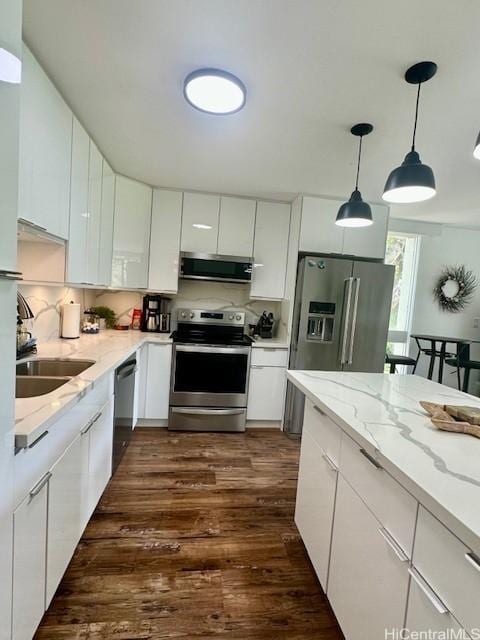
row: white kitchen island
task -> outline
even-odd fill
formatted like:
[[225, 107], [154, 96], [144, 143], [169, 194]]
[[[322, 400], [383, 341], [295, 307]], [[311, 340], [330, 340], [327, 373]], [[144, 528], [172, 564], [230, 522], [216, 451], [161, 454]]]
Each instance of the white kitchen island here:
[[288, 371], [288, 378], [306, 397], [295, 519], [318, 577], [328, 597], [347, 640], [373, 640], [397, 637], [391, 634], [404, 628], [412, 632], [450, 632], [451, 637], [480, 637], [480, 553], [480, 440], [467, 435], [442, 432], [435, 428], [419, 404], [420, 400], [449, 404], [466, 404], [480, 407], [480, 399], [416, 376], [336, 372]]

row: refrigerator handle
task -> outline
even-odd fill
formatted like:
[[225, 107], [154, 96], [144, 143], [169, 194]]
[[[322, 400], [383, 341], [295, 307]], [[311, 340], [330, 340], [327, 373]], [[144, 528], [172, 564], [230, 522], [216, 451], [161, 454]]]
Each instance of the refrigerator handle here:
[[354, 344], [356, 325], [358, 306], [359, 293], [360, 285], [360, 278], [357, 277], [353, 279], [355, 285], [355, 289], [353, 307], [351, 326], [349, 352], [347, 364], [352, 364], [353, 358]]
[[346, 291], [346, 303], [345, 312], [343, 318], [342, 336], [341, 345], [341, 353], [340, 362], [342, 365], [347, 364], [347, 347], [348, 331], [350, 319], [350, 311], [352, 295], [352, 287], [354, 279], [352, 276], [344, 280], [344, 300]]

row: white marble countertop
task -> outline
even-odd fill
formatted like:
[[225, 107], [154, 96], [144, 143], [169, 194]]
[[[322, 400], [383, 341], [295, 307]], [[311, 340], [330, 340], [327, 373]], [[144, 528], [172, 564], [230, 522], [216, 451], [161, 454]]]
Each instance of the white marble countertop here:
[[288, 343], [286, 339], [272, 338], [270, 339], [254, 338], [254, 342], [252, 344], [252, 348], [261, 348], [284, 349], [288, 349], [289, 347]]
[[56, 390], [44, 395], [30, 398], [15, 399], [15, 447], [24, 447], [30, 444], [51, 424], [73, 405], [105, 374], [113, 370], [145, 342], [155, 342], [170, 343], [169, 334], [149, 334], [131, 330], [124, 332], [109, 330], [93, 335], [82, 334], [80, 338], [72, 340], [59, 339], [39, 344], [37, 355], [23, 360], [39, 358], [74, 358], [95, 360], [95, 364]]
[[477, 553], [480, 553], [480, 439], [467, 435], [440, 431], [434, 427], [426, 413], [419, 404], [420, 400], [446, 404], [460, 404], [480, 407], [480, 399], [417, 376], [340, 372], [288, 371], [287, 378], [328, 415], [350, 436], [371, 454], [411, 493]]

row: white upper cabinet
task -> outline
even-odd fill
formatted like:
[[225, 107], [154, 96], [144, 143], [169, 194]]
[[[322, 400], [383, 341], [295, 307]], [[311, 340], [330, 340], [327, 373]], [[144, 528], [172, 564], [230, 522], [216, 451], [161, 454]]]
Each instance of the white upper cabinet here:
[[113, 231], [114, 221], [115, 176], [112, 169], [103, 158], [102, 181], [101, 214], [100, 229], [99, 254], [98, 281], [98, 285], [109, 286], [111, 282], [112, 266]]
[[253, 255], [253, 247], [255, 224], [256, 201], [240, 198], [222, 196], [220, 202], [220, 211], [217, 254], [250, 257]]
[[219, 196], [215, 195], [191, 193], [184, 193], [181, 241], [181, 251], [211, 254], [217, 253], [220, 200]]
[[152, 195], [152, 189], [144, 184], [118, 175], [116, 179], [112, 272], [112, 286], [127, 289], [147, 288], [148, 280], [148, 269]]
[[341, 254], [343, 249], [343, 237], [344, 233], [343, 228], [336, 225], [335, 221], [338, 210], [341, 203], [336, 200], [332, 200], [310, 197], [303, 197], [302, 214], [299, 251], [318, 253], [328, 253]]
[[290, 221], [290, 204], [267, 202], [257, 202], [254, 247], [254, 267], [252, 276], [251, 293], [251, 298], [261, 298], [280, 299], [284, 298]]
[[302, 201], [302, 215], [299, 248], [300, 251], [316, 253], [341, 254], [362, 257], [384, 259], [389, 210], [387, 206], [381, 205], [371, 205], [373, 220], [373, 225], [363, 228], [343, 228], [335, 224], [336, 216], [343, 201], [303, 196]]
[[178, 289], [179, 256], [180, 250], [180, 240], [182, 221], [182, 204], [183, 196], [182, 192], [154, 189], [153, 194], [150, 246], [149, 281], [148, 286], [149, 290], [173, 293], [177, 293]]
[[389, 208], [383, 205], [371, 205], [373, 223], [371, 226], [360, 228], [345, 228], [344, 235], [343, 254], [362, 257], [385, 259], [387, 231], [388, 224]]
[[90, 284], [99, 284], [99, 263], [100, 241], [101, 217], [102, 187], [102, 168], [103, 158], [93, 141], [90, 141], [88, 192], [88, 226], [87, 249], [86, 261], [87, 263], [87, 282]]
[[87, 281], [87, 267], [86, 263], [88, 222], [88, 187], [90, 138], [87, 133], [75, 117], [73, 123], [70, 202], [70, 224], [67, 257], [67, 280], [71, 283], [81, 283]]
[[72, 113], [28, 49], [24, 46], [21, 92], [20, 128], [19, 189], [19, 200], [18, 217], [41, 227], [53, 234], [66, 239], [68, 235], [69, 219], [72, 124]]

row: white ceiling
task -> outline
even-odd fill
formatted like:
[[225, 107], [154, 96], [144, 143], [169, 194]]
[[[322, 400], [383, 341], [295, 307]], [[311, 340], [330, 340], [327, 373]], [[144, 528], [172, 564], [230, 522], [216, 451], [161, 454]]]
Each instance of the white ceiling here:
[[[376, 128], [364, 142], [364, 160], [360, 186], [365, 198], [379, 202], [388, 171], [400, 163], [409, 149], [416, 88], [402, 81], [405, 67], [424, 59], [437, 61], [438, 75], [422, 89], [417, 147], [424, 162], [433, 166], [439, 193], [431, 202], [393, 207], [394, 216], [480, 226], [480, 162], [473, 159], [472, 149], [480, 124], [480, 49], [478, 42], [480, 3], [476, 0], [132, 0], [24, 0], [24, 38], [117, 171], [154, 185], [289, 199], [299, 192], [343, 197], [353, 189], [356, 142], [348, 132], [353, 123], [369, 120]], [[192, 70], [204, 66], [224, 68], [239, 76], [248, 88], [247, 106], [238, 114], [220, 117], [204, 114], [188, 106], [182, 95], [183, 78]]]

